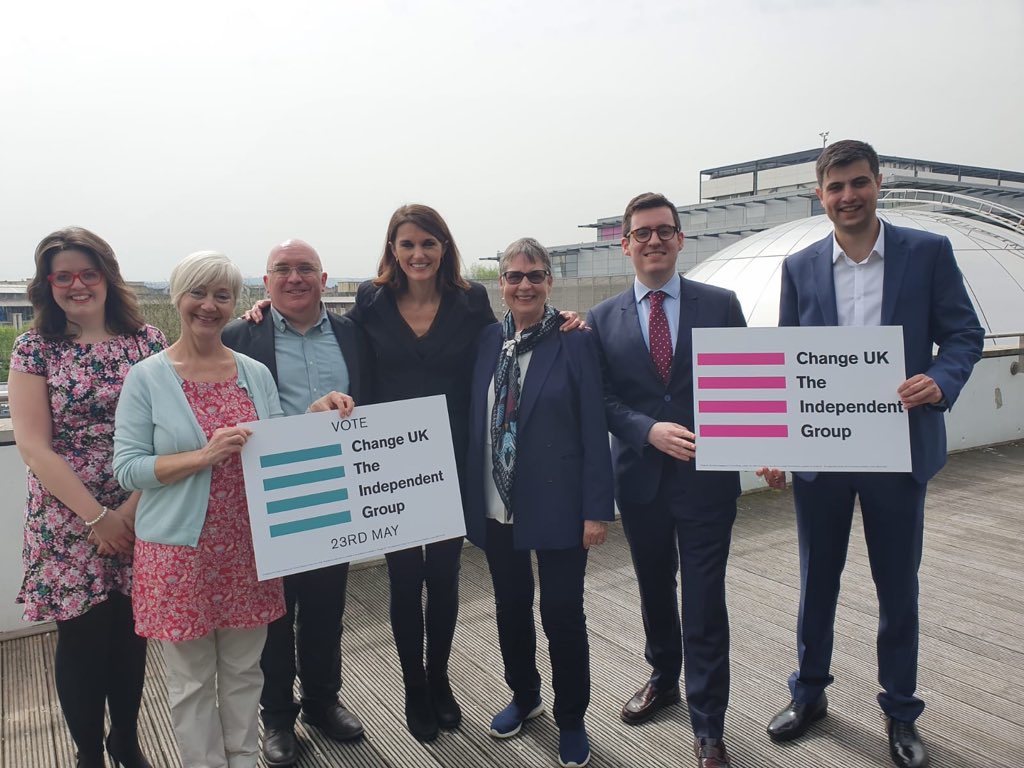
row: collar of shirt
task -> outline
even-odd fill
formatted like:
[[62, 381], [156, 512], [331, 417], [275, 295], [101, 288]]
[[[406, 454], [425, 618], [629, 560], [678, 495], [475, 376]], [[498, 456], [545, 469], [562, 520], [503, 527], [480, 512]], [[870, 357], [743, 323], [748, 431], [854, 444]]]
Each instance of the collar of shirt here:
[[681, 292], [681, 279], [679, 273], [674, 273], [672, 277], [661, 287], [653, 289], [649, 288], [640, 282], [638, 278], [634, 278], [634, 289], [635, 299], [638, 304], [652, 291], [660, 290], [666, 293], [670, 297], [678, 300]]
[[[275, 330], [282, 332], [290, 332], [302, 336], [277, 309], [271, 305], [271, 309], [272, 319]], [[320, 318], [313, 328], [319, 328], [320, 332], [324, 333], [327, 329], [328, 318], [325, 306], [322, 302], [320, 306], [321, 313]]]
[[[884, 249], [885, 229], [883, 224], [879, 220], [879, 233], [875, 243], [867, 259], [860, 263], [865, 263], [870, 259], [872, 255], [877, 254], [880, 259], [884, 260]], [[833, 264], [836, 264], [842, 257], [850, 267], [859, 264], [848, 257], [839, 244], [833, 232], [833, 249], [832, 258]]]

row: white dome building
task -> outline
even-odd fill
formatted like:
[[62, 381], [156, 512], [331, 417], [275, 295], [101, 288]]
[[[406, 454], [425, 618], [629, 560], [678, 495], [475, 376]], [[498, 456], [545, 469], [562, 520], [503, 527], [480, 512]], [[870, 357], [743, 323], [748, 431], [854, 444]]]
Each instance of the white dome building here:
[[[1024, 328], [1024, 220], [1017, 211], [981, 209], [972, 204], [983, 202], [956, 195], [957, 200], [936, 210], [919, 207], [882, 208], [888, 201], [880, 200], [879, 218], [890, 224], [941, 234], [949, 238], [976, 310], [987, 334], [1020, 333]], [[723, 249], [691, 269], [685, 276], [691, 279], [728, 288], [736, 292], [751, 326], [775, 326], [778, 320], [781, 268], [784, 258], [827, 236], [833, 229], [827, 216], [820, 215], [783, 224], [749, 236]], [[968, 218], [959, 212], [986, 217]], [[1018, 343], [1016, 338], [1003, 343]], [[990, 339], [988, 345], [999, 343]]]

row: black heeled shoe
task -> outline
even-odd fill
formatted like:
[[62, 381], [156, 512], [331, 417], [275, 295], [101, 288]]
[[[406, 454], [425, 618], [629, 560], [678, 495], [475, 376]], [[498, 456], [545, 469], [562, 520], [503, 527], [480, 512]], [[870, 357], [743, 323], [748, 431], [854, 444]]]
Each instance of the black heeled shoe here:
[[127, 745], [120, 742], [115, 731], [111, 731], [107, 736], [105, 744], [107, 753], [113, 768], [154, 768], [140, 749], [137, 736]]
[[80, 755], [80, 753], [76, 753], [76, 768], [106, 768], [102, 752], [97, 756], [92, 757]]

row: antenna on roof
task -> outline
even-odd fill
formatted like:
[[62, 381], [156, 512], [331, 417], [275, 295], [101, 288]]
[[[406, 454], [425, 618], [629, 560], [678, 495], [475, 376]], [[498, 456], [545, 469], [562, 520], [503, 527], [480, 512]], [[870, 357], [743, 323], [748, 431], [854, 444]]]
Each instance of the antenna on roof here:
[[830, 132], [830, 131], [823, 131], [818, 134], [822, 139], [822, 145], [823, 149], [827, 144], [827, 142]]

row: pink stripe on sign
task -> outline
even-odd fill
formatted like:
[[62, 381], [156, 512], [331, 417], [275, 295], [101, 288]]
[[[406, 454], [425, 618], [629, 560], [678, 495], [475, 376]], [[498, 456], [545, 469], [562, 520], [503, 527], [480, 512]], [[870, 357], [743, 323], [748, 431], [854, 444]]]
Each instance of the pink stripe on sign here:
[[786, 389], [786, 379], [783, 375], [776, 377], [698, 377], [698, 389]]
[[785, 354], [772, 352], [752, 352], [750, 353], [699, 353], [697, 357], [697, 365], [785, 365]]
[[787, 413], [787, 401], [765, 400], [700, 400], [699, 405], [699, 412], [704, 413]]
[[716, 424], [706, 424], [700, 426], [700, 437], [750, 438], [765, 438], [788, 437], [788, 425], [738, 425]]

